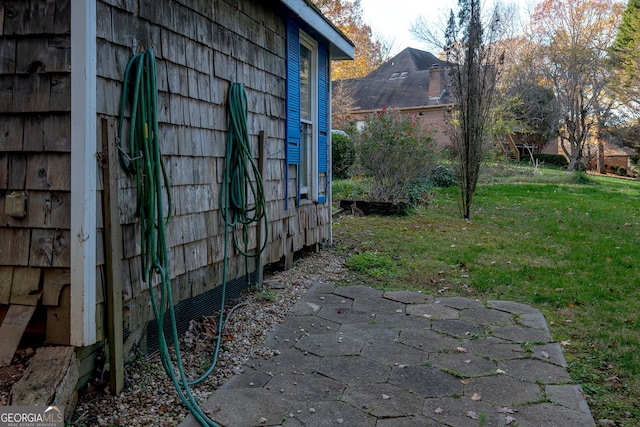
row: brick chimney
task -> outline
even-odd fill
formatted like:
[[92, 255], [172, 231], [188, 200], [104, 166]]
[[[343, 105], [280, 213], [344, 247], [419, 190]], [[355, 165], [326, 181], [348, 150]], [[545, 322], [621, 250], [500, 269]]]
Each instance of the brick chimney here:
[[429, 69], [428, 90], [428, 98], [439, 98], [441, 94], [444, 87], [444, 67], [437, 64], [433, 64]]

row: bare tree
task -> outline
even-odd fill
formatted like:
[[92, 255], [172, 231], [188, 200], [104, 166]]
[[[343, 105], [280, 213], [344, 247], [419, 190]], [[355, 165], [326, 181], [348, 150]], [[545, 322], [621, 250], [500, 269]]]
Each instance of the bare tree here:
[[622, 5], [615, 0], [541, 0], [536, 7], [531, 28], [531, 39], [540, 48], [539, 65], [543, 73], [543, 82], [553, 87], [562, 112], [559, 134], [562, 150], [569, 160], [568, 170], [583, 168], [584, 153], [590, 137], [599, 134], [613, 105], [605, 90], [611, 75], [609, 71], [607, 56], [620, 20]]

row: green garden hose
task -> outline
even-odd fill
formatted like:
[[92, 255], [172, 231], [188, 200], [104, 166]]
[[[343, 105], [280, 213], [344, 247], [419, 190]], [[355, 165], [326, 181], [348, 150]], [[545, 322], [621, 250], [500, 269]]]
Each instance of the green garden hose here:
[[[140, 217], [141, 233], [141, 254], [143, 278], [149, 285], [150, 299], [155, 318], [159, 328], [159, 346], [162, 365], [173, 384], [181, 400], [202, 426], [219, 427], [201, 409], [191, 391], [191, 386], [202, 381], [215, 369], [221, 341], [226, 288], [229, 230], [233, 236], [234, 243], [239, 252], [246, 256], [259, 256], [267, 244], [267, 232], [255, 252], [250, 254], [248, 248], [250, 223], [263, 220], [266, 231], [265, 201], [262, 180], [251, 154], [246, 123], [246, 96], [241, 85], [230, 85], [228, 100], [229, 127], [225, 165], [225, 176], [221, 193], [221, 210], [225, 223], [225, 237], [222, 297], [215, 350], [211, 365], [204, 375], [194, 381], [188, 381], [185, 373], [180, 350], [170, 278], [169, 261], [165, 229], [170, 219], [171, 206], [170, 185], [158, 143], [157, 89], [154, 51], [150, 49], [132, 57], [126, 67], [123, 86], [117, 140], [121, 164], [127, 172], [136, 176], [137, 188], [137, 212]], [[122, 147], [124, 115], [132, 89], [130, 108], [131, 116], [128, 138], [129, 142], [127, 151]], [[172, 339], [175, 351], [175, 368], [165, 337], [163, 325], [167, 311], [170, 318]], [[159, 277], [159, 299], [154, 290], [153, 277]], [[166, 194], [167, 208], [166, 221], [164, 211], [165, 207], [163, 194]], [[252, 208], [248, 202], [249, 193], [255, 202]], [[236, 239], [238, 228], [243, 245]]]

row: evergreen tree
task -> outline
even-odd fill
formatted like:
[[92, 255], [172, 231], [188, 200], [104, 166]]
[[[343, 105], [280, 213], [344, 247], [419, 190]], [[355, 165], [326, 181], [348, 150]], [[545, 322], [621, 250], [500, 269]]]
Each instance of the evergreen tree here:
[[451, 141], [461, 193], [461, 210], [464, 218], [469, 219], [471, 215], [471, 206], [481, 167], [490, 144], [490, 117], [497, 76], [502, 62], [502, 55], [497, 50], [497, 41], [501, 34], [499, 13], [495, 11], [488, 26], [483, 26], [480, 4], [480, 0], [459, 0], [459, 11], [457, 20], [452, 10], [445, 35], [445, 52], [450, 71], [448, 89], [455, 105], [450, 122]]

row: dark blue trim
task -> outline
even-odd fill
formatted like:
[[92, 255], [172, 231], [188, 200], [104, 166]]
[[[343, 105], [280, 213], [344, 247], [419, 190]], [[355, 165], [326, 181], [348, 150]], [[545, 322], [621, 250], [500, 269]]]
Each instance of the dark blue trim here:
[[289, 165], [299, 165], [300, 161], [300, 51], [299, 28], [297, 24], [291, 19], [287, 19], [286, 26], [286, 66], [287, 70], [286, 89], [286, 131], [285, 135], [286, 143], [286, 158], [285, 179], [286, 183], [285, 192], [285, 209], [288, 209], [288, 183], [288, 173]]

